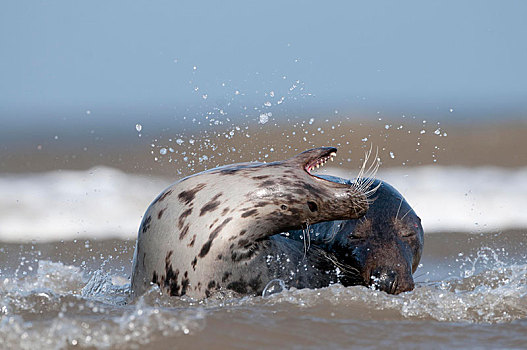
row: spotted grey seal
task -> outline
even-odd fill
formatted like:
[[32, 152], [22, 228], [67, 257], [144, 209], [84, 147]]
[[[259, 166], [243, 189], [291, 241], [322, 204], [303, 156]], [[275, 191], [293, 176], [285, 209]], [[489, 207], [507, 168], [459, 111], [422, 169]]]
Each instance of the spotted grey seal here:
[[[359, 219], [353, 220], [325, 222], [312, 225], [307, 231], [293, 231], [288, 234], [289, 238], [299, 241], [309, 240], [309, 244], [316, 247], [330, 258], [339, 269], [338, 281], [346, 286], [355, 285], [364, 285], [393, 294], [414, 290], [414, 281], [412, 275], [417, 268], [422, 254], [424, 234], [420, 219], [412, 208], [404, 198], [394, 187], [383, 181], [372, 179], [367, 181], [366, 190], [375, 189], [375, 194], [371, 199], [371, 203], [366, 215]], [[342, 179], [337, 177], [320, 175], [323, 179], [344, 184], [351, 184], [350, 180]]]
[[336, 155], [337, 148], [326, 147], [309, 150], [287, 160], [270, 163], [240, 163], [217, 168], [187, 177], [175, 183], [160, 194], [147, 209], [140, 227], [134, 256], [131, 285], [133, 295], [141, 295], [152, 283], [157, 284], [164, 293], [177, 296], [186, 295], [197, 298], [206, 297], [219, 288], [226, 288], [242, 293], [260, 294], [267, 282], [277, 278], [287, 281], [289, 286], [301, 287], [320, 287], [329, 284], [335, 276], [326, 272], [328, 260], [321, 254], [304, 254], [303, 243], [276, 235], [282, 232], [322, 221], [356, 219], [365, 214], [369, 204], [366, 192], [359, 186], [328, 181], [312, 175], [311, 171]]

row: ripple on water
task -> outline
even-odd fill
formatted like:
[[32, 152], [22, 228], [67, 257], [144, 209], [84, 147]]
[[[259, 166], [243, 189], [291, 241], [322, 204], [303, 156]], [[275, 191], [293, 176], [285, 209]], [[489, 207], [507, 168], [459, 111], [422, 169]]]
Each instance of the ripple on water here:
[[[457, 277], [438, 282], [418, 283], [414, 291], [394, 296], [359, 286], [346, 288], [338, 284], [315, 290], [286, 289], [278, 280], [272, 287], [278, 290], [261, 297], [240, 297], [231, 291], [222, 291], [202, 302], [186, 298], [174, 298], [161, 295], [158, 287], [153, 287], [142, 297], [130, 302], [128, 278], [120, 274], [109, 273], [102, 270], [86, 271], [79, 267], [41, 260], [36, 271], [21, 277], [6, 277], [0, 280], [0, 336], [4, 346], [31, 349], [38, 345], [44, 348], [66, 348], [73, 345], [103, 348], [129, 348], [186, 336], [212, 334], [210, 327], [227, 327], [224, 321], [233, 315], [255, 325], [258, 336], [269, 333], [284, 334], [282, 323], [294, 318], [301, 327], [300, 331], [307, 327], [305, 336], [310, 337], [309, 328], [326, 324], [331, 328], [341, 324], [344, 330], [353, 323], [376, 322], [386, 324], [392, 321], [409, 322], [424, 320], [438, 324], [452, 323], [459, 324], [500, 324], [527, 319], [527, 264], [506, 264], [491, 260], [482, 268], [465, 270]], [[241, 322], [233, 332], [246, 332]]]

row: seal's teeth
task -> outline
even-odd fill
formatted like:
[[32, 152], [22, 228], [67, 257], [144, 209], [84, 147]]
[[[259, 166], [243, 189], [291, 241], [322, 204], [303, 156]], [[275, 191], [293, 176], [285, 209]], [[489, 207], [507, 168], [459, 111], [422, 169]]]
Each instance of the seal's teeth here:
[[316, 168], [319, 168], [320, 166], [321, 165], [317, 163]]
[[334, 157], [332, 155], [330, 158], [331, 161], [334, 161]]
[[336, 153], [335, 152], [331, 152], [330, 155], [331, 159], [332, 158], [336, 156]]

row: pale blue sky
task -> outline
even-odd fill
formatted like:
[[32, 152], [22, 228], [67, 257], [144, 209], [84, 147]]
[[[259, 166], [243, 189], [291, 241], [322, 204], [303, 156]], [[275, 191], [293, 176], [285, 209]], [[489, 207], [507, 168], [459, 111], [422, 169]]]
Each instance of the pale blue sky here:
[[[276, 115], [291, 113], [331, 113], [334, 109], [390, 113], [448, 113], [448, 108], [478, 114], [527, 110], [527, 2], [523, 1], [307, 1], [65, 1], [5, 1], [0, 3], [0, 118], [45, 118], [50, 115], [91, 113], [95, 116], [110, 116], [116, 121], [136, 112], [151, 115], [172, 114], [191, 117], [219, 109], [227, 111], [234, 117], [266, 110], [265, 102], [271, 102]], [[280, 97], [285, 97], [284, 104], [278, 104]]]

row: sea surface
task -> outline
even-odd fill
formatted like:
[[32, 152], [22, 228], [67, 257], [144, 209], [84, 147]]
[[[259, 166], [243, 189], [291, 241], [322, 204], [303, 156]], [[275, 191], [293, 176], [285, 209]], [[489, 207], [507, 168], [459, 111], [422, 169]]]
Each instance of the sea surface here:
[[[137, 348], [182, 349], [194, 348], [235, 349], [271, 349], [428, 348], [495, 348], [524, 349], [527, 345], [527, 218], [523, 209], [527, 206], [527, 168], [430, 166], [394, 168], [379, 171], [378, 177], [394, 185], [408, 200], [422, 220], [425, 231], [425, 247], [420, 266], [414, 275], [416, 289], [396, 296], [359, 286], [345, 287], [338, 284], [315, 290], [284, 290], [278, 293], [266, 292], [260, 296], [240, 296], [226, 290], [204, 301], [162, 296], [154, 286], [143, 296], [134, 300], [129, 299], [129, 279], [136, 235], [141, 218], [149, 203], [174, 179], [126, 173], [106, 166], [80, 171], [56, 171], [44, 173], [0, 174], [0, 345], [1, 349]], [[324, 173], [351, 178], [357, 175], [329, 168]]]

